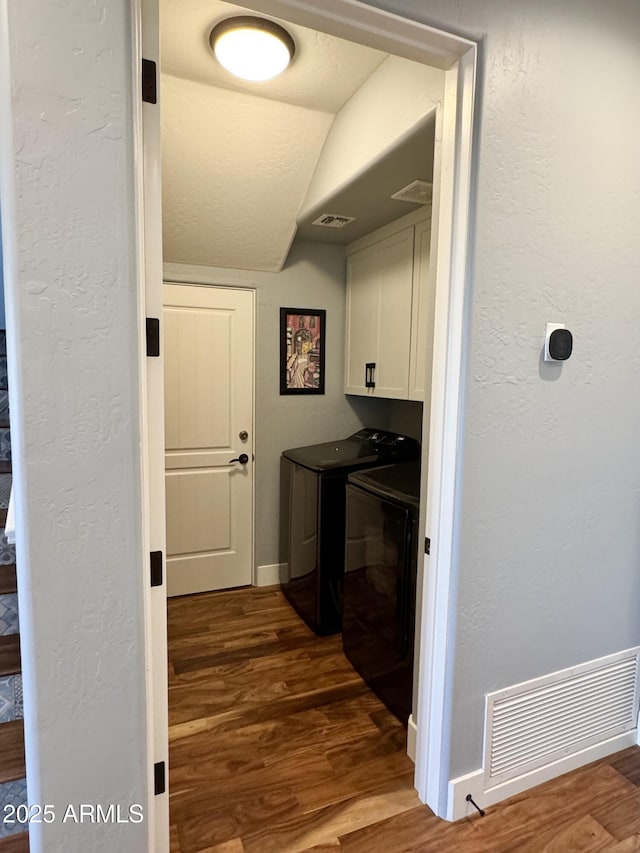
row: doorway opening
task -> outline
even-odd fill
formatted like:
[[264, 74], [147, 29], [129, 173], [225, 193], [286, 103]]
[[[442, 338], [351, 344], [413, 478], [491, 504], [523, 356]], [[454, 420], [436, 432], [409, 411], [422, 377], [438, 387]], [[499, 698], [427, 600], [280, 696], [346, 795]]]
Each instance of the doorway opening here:
[[[413, 746], [418, 762], [415, 781], [423, 801], [429, 802], [437, 813], [444, 814], [446, 781], [441, 777], [439, 763], [441, 744], [436, 731], [443, 726], [446, 655], [446, 622], [448, 618], [448, 576], [453, 523], [456, 424], [459, 401], [459, 363], [462, 334], [462, 302], [465, 271], [467, 209], [475, 54], [473, 44], [456, 39], [457, 52], [446, 51], [442, 34], [437, 50], [434, 30], [424, 49], [408, 46], [408, 35], [415, 26], [424, 33], [429, 29], [375, 10], [356, 10], [351, 3], [332, 3], [323, 11], [294, 9], [295, 3], [247, 3], [247, 7], [279, 17], [285, 24], [314, 23], [317, 30], [348, 32], [352, 41], [372, 42], [393, 56], [412, 53], [411, 61], [425, 62], [425, 54], [442, 69], [442, 94], [434, 110], [433, 138], [440, 140], [435, 155], [433, 208], [436, 213], [428, 244], [438, 263], [432, 265], [433, 283], [439, 282], [434, 304], [435, 343], [424, 347], [425, 336], [407, 339], [414, 385], [418, 366], [427, 377], [431, 371], [426, 350], [434, 351], [434, 395], [424, 394], [425, 401], [433, 400], [431, 414], [422, 425], [416, 415], [420, 406], [418, 394], [412, 399], [408, 390], [396, 393], [397, 410], [387, 417], [420, 424], [423, 451], [420, 542], [427, 530], [434, 544], [428, 581], [417, 595], [419, 621], [423, 627], [417, 644], [420, 649], [418, 687], [414, 694], [414, 718], [408, 732], [418, 739]], [[187, 265], [182, 260], [164, 265], [165, 280], [193, 285], [247, 286], [247, 280], [278, 273], [262, 269], [240, 277], [237, 267], [231, 267], [199, 263]], [[369, 392], [361, 395], [348, 383], [339, 390], [351, 390], [350, 415], [362, 411], [360, 426], [382, 401]], [[387, 221], [350, 242], [354, 254], [368, 248], [372, 232], [383, 241], [394, 226]], [[263, 362], [265, 335], [269, 332], [277, 342], [279, 329], [258, 327], [257, 344], [258, 385]], [[282, 569], [281, 550], [276, 563], [259, 563], [263, 578], [271, 578]], [[335, 21], [335, 11], [343, 5], [355, 19], [348, 26]], [[409, 213], [412, 235], [411, 252], [413, 257], [420, 216]], [[315, 425], [299, 444], [310, 444], [325, 437]], [[296, 254], [297, 245], [291, 249], [298, 271], [305, 269], [305, 259]], [[355, 330], [347, 328], [347, 346], [356, 351]], [[260, 538], [260, 498], [258, 493], [256, 539]], [[421, 705], [420, 728], [416, 728], [415, 711]], [[155, 142], [145, 135], [146, 154]], [[258, 318], [265, 309], [259, 291]], [[424, 308], [417, 309], [416, 318], [428, 316]], [[297, 228], [312, 227], [300, 217]], [[301, 308], [311, 308], [308, 293]], [[292, 304], [279, 293], [279, 304]], [[256, 440], [260, 442], [260, 421], [258, 417]], [[387, 32], [378, 30], [383, 16]], [[155, 187], [156, 207], [160, 187]], [[409, 133], [399, 141], [409, 142]], [[155, 144], [160, 143], [156, 126]], [[419, 578], [425, 573], [420, 565]]]

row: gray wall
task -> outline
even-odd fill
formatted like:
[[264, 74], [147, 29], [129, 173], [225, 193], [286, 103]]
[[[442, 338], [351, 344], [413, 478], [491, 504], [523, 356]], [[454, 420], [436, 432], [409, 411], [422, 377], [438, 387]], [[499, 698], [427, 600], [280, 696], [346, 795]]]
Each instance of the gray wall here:
[[[280, 480], [280, 454], [284, 449], [346, 437], [364, 424], [383, 428], [387, 426], [390, 410], [386, 401], [370, 401], [362, 398], [344, 395], [345, 263], [343, 247], [302, 241], [295, 242], [283, 270], [276, 273], [169, 264], [164, 267], [166, 280], [214, 281], [221, 285], [250, 286], [257, 289], [256, 462], [256, 562], [259, 567], [281, 562], [279, 509], [277, 500]], [[279, 392], [279, 307], [323, 308], [327, 310], [326, 354], [326, 394], [317, 396], [281, 396]]]
[[[478, 174], [473, 203], [474, 225], [463, 438], [461, 493], [458, 517], [457, 614], [454, 632], [455, 665], [450, 696], [451, 778], [482, 766], [484, 693], [640, 643], [640, 440], [640, 322], [640, 171], [637, 158], [640, 141], [640, 5], [626, 0], [542, 0], [536, 4], [525, 0], [385, 0], [374, 5], [482, 40], [476, 147]], [[546, 321], [566, 322], [575, 335], [574, 356], [561, 367], [541, 364], [540, 354]]]
[[[147, 587], [148, 555], [143, 555], [139, 419], [137, 275], [135, 260], [132, 73], [130, 4], [126, 2], [43, 4], [37, 0], [2, 4], [9, 17], [10, 45], [0, 42], [0, 56], [11, 61], [12, 116], [0, 123], [9, 356], [20, 622], [24, 668], [24, 705], [29, 803], [54, 804], [57, 821], [30, 825], [31, 850], [69, 853], [146, 851], [149, 847], [148, 780], [151, 758], [147, 753], [143, 590]], [[61, 821], [67, 804], [121, 804], [125, 815], [133, 802], [144, 805], [146, 820], [138, 824], [75, 824]], [[0, 66], [0, 99], [8, 97], [8, 83]]]

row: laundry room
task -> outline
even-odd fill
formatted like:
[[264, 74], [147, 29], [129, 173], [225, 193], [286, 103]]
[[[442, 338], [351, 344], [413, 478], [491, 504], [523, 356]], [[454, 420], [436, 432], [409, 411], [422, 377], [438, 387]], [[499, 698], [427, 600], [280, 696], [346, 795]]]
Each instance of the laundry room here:
[[[217, 59], [219, 43], [256, 14], [218, 0], [161, 3], [161, 103], [167, 557], [169, 627], [171, 759], [173, 794], [182, 803], [187, 769], [194, 770], [192, 727], [213, 727], [228, 708], [206, 688], [206, 678], [227, 679], [233, 661], [253, 662], [241, 692], [253, 691], [249, 720], [274, 701], [253, 670], [268, 671], [290, 700], [291, 681], [281, 682], [282, 653], [294, 654], [291, 643], [327, 640], [327, 655], [302, 691], [364, 690], [377, 705], [349, 713], [340, 728], [349, 730], [386, 714], [357, 762], [364, 767], [392, 731], [392, 760], [401, 760], [408, 794], [413, 795], [410, 751], [419, 541], [424, 541], [424, 511], [435, 293], [432, 223], [437, 128], [444, 91], [444, 71], [280, 20], [258, 19], [268, 35], [284, 39], [291, 65], [264, 82], [235, 76]], [[194, 818], [194, 803], [174, 813], [177, 825]], [[199, 744], [203, 762], [217, 746]], [[315, 657], [296, 648], [308, 667]]]

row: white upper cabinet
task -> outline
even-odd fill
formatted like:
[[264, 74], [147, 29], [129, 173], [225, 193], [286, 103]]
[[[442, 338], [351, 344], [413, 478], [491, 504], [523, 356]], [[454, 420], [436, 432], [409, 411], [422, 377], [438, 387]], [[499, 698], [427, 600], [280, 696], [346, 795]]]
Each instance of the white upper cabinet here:
[[380, 314], [379, 297], [379, 288], [376, 284], [376, 253], [363, 250], [349, 257], [347, 261], [346, 351], [345, 393], [360, 394], [368, 393], [366, 386], [366, 365], [376, 361], [378, 348], [377, 331]]
[[346, 393], [406, 399], [408, 392], [408, 368], [410, 348], [410, 322], [412, 293], [411, 280], [413, 261], [413, 228], [406, 228], [398, 233], [382, 239], [350, 256], [347, 263], [347, 359]]
[[413, 272], [412, 324], [411, 339], [411, 349], [409, 371], [409, 399], [430, 402], [431, 384], [435, 303], [435, 276], [430, 264], [431, 220], [427, 219], [415, 225]]
[[433, 299], [430, 293], [429, 258], [430, 222], [424, 210], [420, 210], [370, 234], [347, 247], [346, 359], [345, 372], [345, 393], [387, 398], [424, 400], [430, 374], [433, 321]]

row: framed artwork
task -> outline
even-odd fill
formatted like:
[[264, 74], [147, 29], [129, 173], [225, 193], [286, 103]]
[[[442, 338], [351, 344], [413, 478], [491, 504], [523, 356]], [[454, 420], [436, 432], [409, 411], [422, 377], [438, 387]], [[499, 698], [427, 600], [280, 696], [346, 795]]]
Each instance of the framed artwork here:
[[280, 308], [280, 394], [325, 394], [325, 339], [326, 311], [294, 308]]

